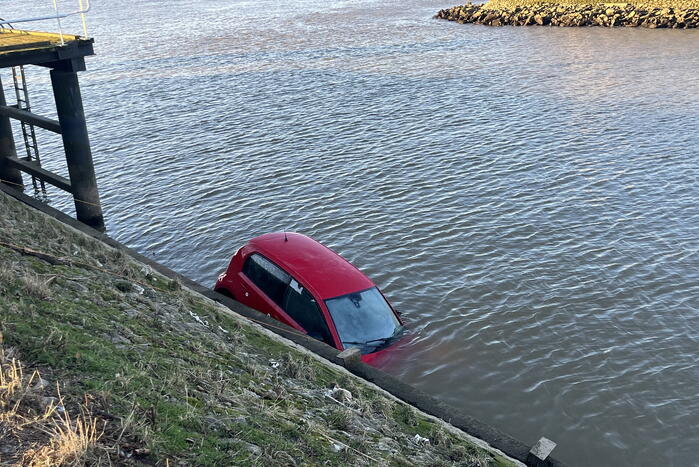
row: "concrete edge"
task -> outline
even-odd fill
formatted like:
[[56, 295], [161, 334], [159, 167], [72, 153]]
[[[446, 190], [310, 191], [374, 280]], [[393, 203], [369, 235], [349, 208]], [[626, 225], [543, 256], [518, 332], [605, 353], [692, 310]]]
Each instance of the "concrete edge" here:
[[339, 351], [322, 342], [302, 334], [288, 326], [192, 280], [147, 257], [41, 201], [0, 183], [0, 191], [61, 222], [112, 247], [123, 251], [136, 260], [147, 265], [159, 273], [171, 279], [180, 281], [184, 285], [198, 293], [223, 305], [240, 315], [254, 321], [269, 330], [303, 347], [337, 365], [345, 367], [352, 374], [372, 383], [406, 403], [455, 427], [485, 442], [494, 448], [515, 459], [529, 466], [542, 467], [563, 467], [564, 463], [550, 457], [543, 461], [534, 460], [529, 454], [531, 448], [515, 438], [456, 409], [382, 371], [361, 362], [345, 365], [344, 360], [338, 357]]

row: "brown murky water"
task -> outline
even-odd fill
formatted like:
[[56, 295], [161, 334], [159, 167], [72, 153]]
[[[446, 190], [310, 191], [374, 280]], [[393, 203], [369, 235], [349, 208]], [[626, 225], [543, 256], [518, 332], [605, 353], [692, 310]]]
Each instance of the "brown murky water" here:
[[[699, 347], [699, 31], [514, 28], [492, 28], [435, 21], [430, 16], [450, 3], [410, 1], [165, 1], [95, 3], [89, 21], [98, 54], [80, 76], [110, 233], [125, 243], [198, 280], [211, 284], [231, 253], [248, 238], [267, 231], [294, 230], [309, 234], [340, 252], [372, 277], [403, 312], [413, 336], [383, 367], [400, 378], [531, 444], [543, 434], [559, 443], [554, 455], [574, 465], [699, 466], [699, 371], [696, 364]], [[31, 75], [35, 107], [50, 113], [51, 96], [39, 90], [49, 77], [39, 70]], [[6, 18], [38, 12], [38, 6], [4, 12]], [[62, 171], [49, 161], [54, 142], [43, 147], [48, 166]], [[66, 200], [53, 193], [53, 203], [66, 209]]]

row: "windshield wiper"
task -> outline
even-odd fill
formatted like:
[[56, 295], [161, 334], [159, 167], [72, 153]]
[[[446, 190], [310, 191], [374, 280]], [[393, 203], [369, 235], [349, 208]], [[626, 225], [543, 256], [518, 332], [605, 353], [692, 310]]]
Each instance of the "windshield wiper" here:
[[366, 345], [375, 342], [379, 342], [384, 343], [393, 338], [395, 336], [390, 336], [388, 337], [380, 338], [369, 340], [364, 342], [348, 341], [344, 341], [341, 343], [345, 344], [364, 345]]
[[381, 344], [385, 344], [392, 340], [401, 334], [405, 327], [399, 326], [391, 336], [380, 338], [369, 340], [364, 342], [350, 341], [342, 341], [343, 344], [366, 345], [370, 345], [371, 343], [378, 342]]

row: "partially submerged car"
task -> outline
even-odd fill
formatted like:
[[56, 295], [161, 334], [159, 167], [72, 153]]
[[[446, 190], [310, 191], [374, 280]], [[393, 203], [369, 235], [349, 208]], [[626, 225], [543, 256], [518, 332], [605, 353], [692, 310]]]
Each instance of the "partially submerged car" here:
[[251, 240], [234, 254], [226, 271], [219, 276], [214, 289], [250, 307], [268, 315], [339, 350], [356, 347], [362, 351], [362, 361], [369, 362], [398, 340], [403, 330], [403, 323], [399, 315], [372, 281], [344, 258], [318, 242], [302, 234], [287, 232], [264, 234]]

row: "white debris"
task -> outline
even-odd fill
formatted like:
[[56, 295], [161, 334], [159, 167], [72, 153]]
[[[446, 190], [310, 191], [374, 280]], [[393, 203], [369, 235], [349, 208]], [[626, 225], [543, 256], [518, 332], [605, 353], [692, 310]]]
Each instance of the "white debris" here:
[[430, 444], [430, 440], [428, 438], [420, 436], [421, 435], [417, 434], [411, 439], [413, 443], [419, 446]]
[[136, 290], [139, 295], [143, 295], [145, 290], [143, 287], [135, 283], [132, 284], [132, 285], [135, 290], [136, 288]]
[[269, 362], [270, 366], [274, 369], [278, 368], [282, 365], [278, 362], [270, 359]]
[[205, 320], [204, 320], [195, 313], [190, 310], [187, 310], [190, 316], [195, 319], [198, 323], [203, 325], [204, 326], [208, 327], [209, 325], [209, 323]]
[[345, 449], [345, 446], [343, 445], [338, 443], [332, 442], [331, 445], [331, 450], [334, 452], [340, 452]]
[[352, 395], [350, 391], [339, 387], [336, 385], [330, 392], [331, 396], [336, 399], [343, 402], [352, 402]]

